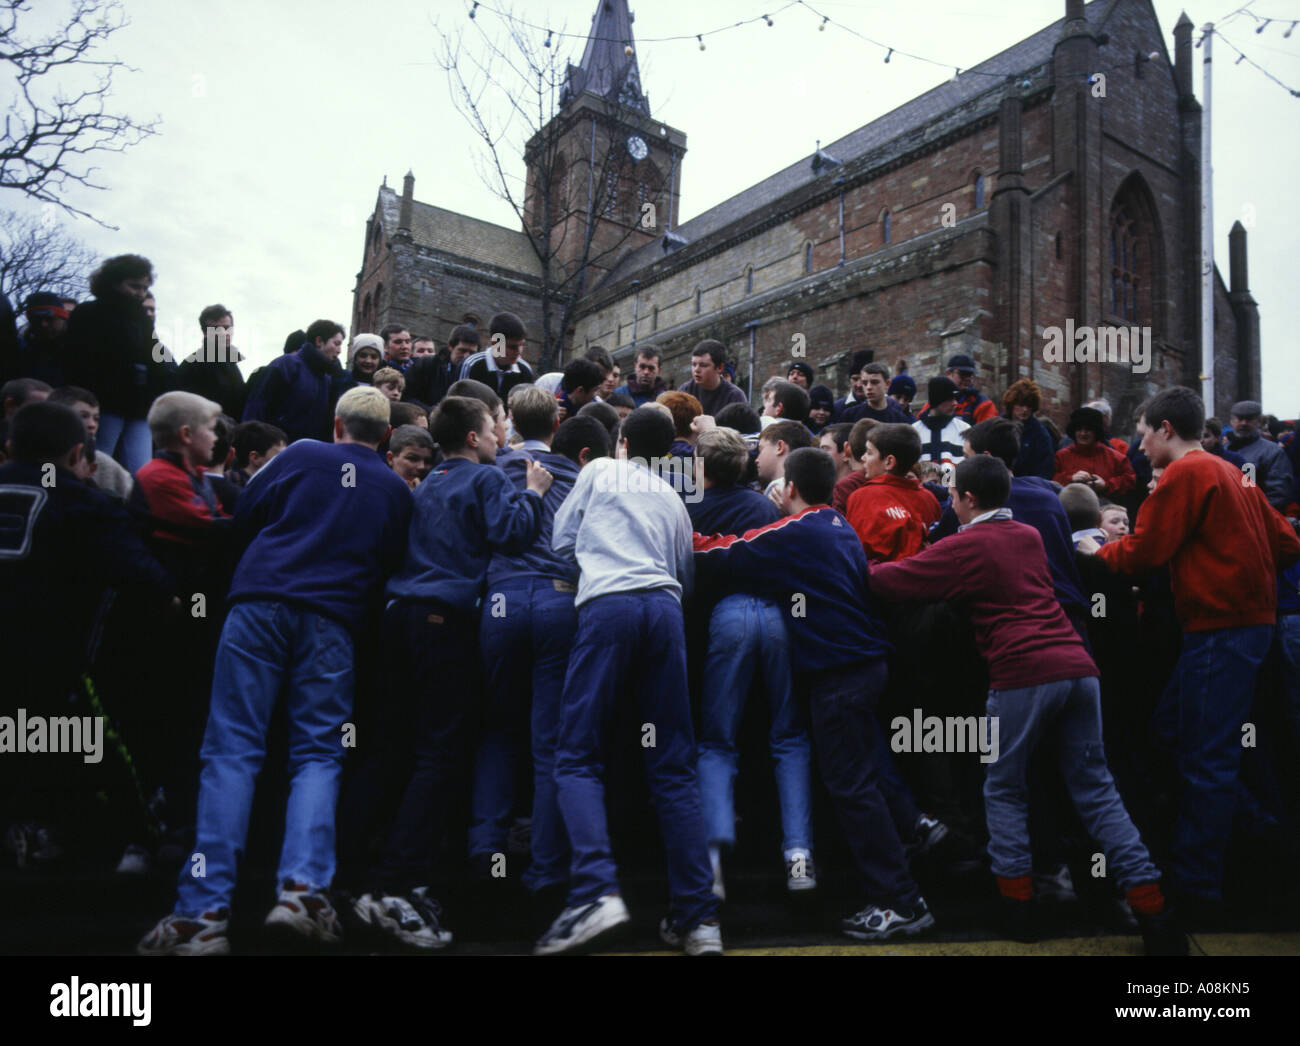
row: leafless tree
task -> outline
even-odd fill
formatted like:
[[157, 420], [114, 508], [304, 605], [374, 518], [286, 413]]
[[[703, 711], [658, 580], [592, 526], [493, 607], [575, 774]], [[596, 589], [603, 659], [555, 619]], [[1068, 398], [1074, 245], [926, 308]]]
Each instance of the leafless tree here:
[[18, 308], [31, 292], [48, 291], [80, 300], [86, 296], [88, 279], [98, 260], [95, 254], [62, 230], [57, 222], [49, 220], [50, 216], [21, 215], [0, 210], [0, 293]]
[[[95, 178], [98, 168], [92, 165], [97, 154], [125, 151], [156, 131], [157, 121], [141, 124], [130, 116], [115, 114], [106, 108], [115, 71], [131, 68], [115, 58], [101, 56], [101, 46], [114, 34], [128, 24], [119, 0], [72, 0], [51, 30], [31, 31], [31, 0], [0, 0], [0, 79], [11, 99], [6, 109], [0, 144], [0, 188], [16, 190], [72, 214], [100, 220], [67, 202], [65, 195], [69, 188], [105, 189]], [[40, 13], [49, 16], [47, 2]]]
[[[632, 191], [633, 160], [625, 149], [617, 146], [629, 132], [653, 126], [648, 115], [624, 104], [622, 97], [600, 99], [594, 116], [589, 104], [579, 120], [568, 106], [564, 91], [569, 63], [559, 44], [568, 39], [561, 28], [544, 42], [522, 21], [506, 11], [501, 36], [494, 37], [481, 17], [448, 32], [439, 28], [438, 62], [447, 73], [453, 101], [483, 146], [474, 163], [485, 185], [512, 208], [537, 257], [541, 268], [542, 370], [556, 369], [563, 361], [564, 343], [579, 299], [591, 288], [592, 274], [610, 269], [649, 227]], [[582, 142], [580, 164], [562, 153], [576, 141]], [[674, 172], [670, 169], [650, 195], [672, 186]], [[520, 158], [526, 161], [527, 176], [516, 174]], [[571, 177], [574, 166], [582, 167], [585, 177]]]

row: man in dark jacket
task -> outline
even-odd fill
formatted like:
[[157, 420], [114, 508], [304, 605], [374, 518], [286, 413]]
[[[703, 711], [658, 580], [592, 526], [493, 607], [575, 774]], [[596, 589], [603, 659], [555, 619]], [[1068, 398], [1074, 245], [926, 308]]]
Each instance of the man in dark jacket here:
[[1231, 431], [1228, 437], [1228, 448], [1244, 458], [1254, 469], [1254, 481], [1263, 491], [1271, 504], [1280, 512], [1284, 512], [1294, 496], [1294, 479], [1290, 462], [1281, 446], [1271, 440], [1264, 438], [1262, 432], [1262, 407], [1258, 401], [1240, 401], [1231, 408]]
[[182, 389], [219, 403], [224, 413], [235, 418], [241, 418], [245, 406], [246, 392], [245, 380], [238, 366], [243, 357], [230, 342], [233, 320], [231, 312], [222, 304], [207, 306], [200, 314], [199, 324], [204, 333], [204, 345], [182, 361], [178, 371], [178, 379]]
[[658, 395], [668, 390], [660, 374], [661, 352], [657, 347], [650, 345], [638, 346], [634, 370], [627, 383], [615, 389], [615, 392], [629, 396], [637, 408], [656, 399]]
[[267, 366], [265, 375], [250, 395], [241, 420], [266, 421], [283, 430], [291, 442], [306, 438], [329, 442], [331, 437], [334, 406], [352, 381], [338, 362], [344, 335], [342, 326], [330, 320], [317, 320], [307, 328], [305, 341], [297, 351], [280, 357]]

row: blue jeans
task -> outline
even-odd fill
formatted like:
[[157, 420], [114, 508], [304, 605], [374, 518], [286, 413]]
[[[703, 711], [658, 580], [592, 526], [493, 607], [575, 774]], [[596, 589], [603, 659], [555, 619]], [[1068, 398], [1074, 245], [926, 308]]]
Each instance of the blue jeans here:
[[663, 589], [603, 595], [578, 608], [578, 628], [565, 681], [555, 770], [560, 808], [573, 850], [568, 906], [582, 905], [619, 890], [606, 819], [604, 783], [609, 726], [615, 718], [615, 702], [632, 700], [642, 723], [654, 728], [653, 745], [644, 731], [642, 743], [647, 776], [667, 854], [671, 922], [684, 933], [717, 914], [718, 902], [712, 891], [712, 876], [695, 772], [695, 748], [688, 691], [683, 616], [678, 599]]
[[1136, 885], [1158, 881], [1160, 876], [1122, 802], [1106, 763], [1101, 730], [1100, 686], [1097, 677], [1089, 676], [1022, 688], [989, 692], [986, 714], [998, 723], [998, 758], [987, 766], [984, 790], [992, 872], [1003, 879], [1030, 876], [1033, 866], [1029, 835], [1027, 774], [1031, 756], [1041, 743], [1051, 746], [1067, 789], [1086, 830], [1101, 847], [1107, 860], [1106, 872], [1124, 891]]
[[515, 795], [516, 767], [529, 746], [530, 721], [534, 787], [531, 836], [531, 862], [522, 882], [532, 891], [568, 880], [570, 852], [555, 790], [555, 751], [566, 668], [577, 625], [574, 584], [548, 577], [519, 576], [491, 586], [484, 601], [480, 625], [480, 645], [486, 682], [485, 726], [475, 759], [469, 854], [504, 852]]
[[117, 414], [102, 414], [96, 438], [96, 448], [115, 458], [132, 474], [151, 460], [153, 451], [152, 435], [145, 419], [127, 419]]
[[1212, 900], [1220, 898], [1226, 853], [1233, 820], [1242, 796], [1239, 775], [1243, 754], [1242, 727], [1250, 715], [1258, 673], [1272, 642], [1274, 626], [1260, 625], [1184, 633], [1182, 651], [1156, 713], [1153, 727], [1157, 741], [1173, 751], [1181, 786], [1178, 816], [1174, 826], [1170, 876], [1180, 891]]
[[701, 684], [702, 700], [698, 768], [700, 796], [709, 842], [729, 847], [735, 844], [733, 785], [738, 763], [736, 740], [750, 686], [757, 672], [768, 696], [771, 721], [769, 743], [774, 764], [780, 808], [784, 850], [812, 848], [811, 800], [811, 744], [793, 692], [788, 641], [782, 612], [772, 603], [747, 594], [725, 596], [715, 607], [710, 620], [708, 646]]
[[343, 727], [351, 715], [353, 695], [353, 642], [346, 628], [332, 619], [278, 602], [253, 601], [234, 604], [225, 622], [216, 656], [209, 716], [203, 742], [195, 856], [202, 855], [202, 865], [192, 859], [180, 871], [176, 913], [191, 917], [229, 905], [235, 887], [238, 862], [244, 848], [256, 779], [265, 757], [267, 728], [281, 691], [286, 694], [289, 729], [288, 767], [290, 782], [284, 838], [276, 879], [291, 879], [318, 890], [329, 887], [335, 870], [335, 811], [343, 758]]

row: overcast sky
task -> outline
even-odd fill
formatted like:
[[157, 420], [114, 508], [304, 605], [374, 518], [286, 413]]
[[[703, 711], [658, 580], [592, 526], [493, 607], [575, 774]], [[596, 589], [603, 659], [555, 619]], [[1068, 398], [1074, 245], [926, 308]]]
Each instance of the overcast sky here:
[[[160, 335], [173, 348], [195, 348], [199, 308], [219, 300], [234, 310], [238, 343], [257, 365], [278, 353], [286, 333], [322, 316], [350, 324], [352, 291], [363, 248], [364, 224], [383, 176], [398, 189], [408, 167], [415, 173], [417, 199], [515, 228], [513, 214], [478, 180], [472, 158], [480, 146], [451, 103], [446, 75], [435, 61], [437, 30], [465, 24], [469, 4], [456, 0], [204, 0], [124, 0], [131, 25], [112, 38], [108, 48], [139, 71], [119, 76], [112, 105], [142, 118], [160, 117], [160, 134], [122, 155], [104, 157], [99, 177], [111, 189], [69, 197], [120, 231], [62, 218], [67, 229], [100, 253], [144, 253], [156, 267]], [[681, 221], [685, 220], [832, 141], [948, 78], [953, 72], [897, 55], [886, 65], [882, 51], [798, 6], [776, 13], [784, 0], [657, 0], [633, 6], [642, 79], [656, 117], [686, 132]], [[1298, 229], [1293, 199], [1300, 154], [1300, 102], [1215, 41], [1214, 126], [1216, 255], [1227, 279], [1227, 229], [1239, 218], [1249, 225], [1250, 285], [1261, 307], [1265, 409], [1291, 418], [1300, 413], [1300, 295], [1295, 291]], [[919, 0], [913, 3], [809, 0], [829, 18], [890, 46], [962, 67], [972, 66], [1043, 27], [1064, 12], [1064, 0]], [[1288, 20], [1255, 34], [1256, 23], [1241, 15], [1223, 26], [1223, 35], [1290, 86], [1300, 86], [1300, 31], [1284, 40]], [[531, 0], [515, 8], [531, 21], [585, 36], [597, 0]], [[1237, 0], [1188, 0], [1186, 10], [1197, 26], [1237, 9]], [[1257, 0], [1249, 8], [1263, 17], [1300, 18], [1300, 6], [1289, 0]], [[702, 53], [693, 35], [766, 12], [774, 19], [709, 37]], [[1172, 58], [1172, 29], [1184, 4], [1162, 0], [1155, 3]], [[12, 191], [0, 197], [0, 206], [21, 209], [26, 204]], [[576, 62], [582, 40], [558, 38]], [[652, 44], [648, 39], [684, 34], [690, 40]], [[478, 17], [493, 26], [497, 18], [481, 8]], [[45, 17], [61, 0], [37, 5]]]

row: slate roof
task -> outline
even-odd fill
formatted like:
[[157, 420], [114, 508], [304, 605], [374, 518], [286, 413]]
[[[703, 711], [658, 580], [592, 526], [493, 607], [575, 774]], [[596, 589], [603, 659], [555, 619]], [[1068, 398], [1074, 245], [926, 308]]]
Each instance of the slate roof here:
[[[411, 236], [417, 245], [469, 260], [494, 266], [512, 272], [541, 278], [541, 265], [525, 233], [413, 200]], [[379, 194], [381, 213], [386, 234], [390, 237], [397, 232], [400, 216], [401, 195], [389, 187], [382, 187]]]
[[[1008, 76], [1020, 76], [1049, 62], [1065, 21], [1064, 15], [1035, 34], [962, 73], [956, 82], [947, 81], [821, 149], [844, 165], [987, 94], [990, 106], [995, 108]], [[740, 219], [758, 212], [819, 177], [811, 169], [811, 154], [672, 230], [690, 243], [699, 242]], [[609, 286], [665, 257], [660, 238], [627, 254], [610, 272], [602, 285]], [[1119, 0], [1094, 0], [1083, 8], [1089, 25], [1096, 32]]]
[[649, 103], [641, 87], [635, 49], [629, 57], [624, 48], [633, 44], [632, 19], [627, 0], [600, 0], [592, 21], [592, 28], [579, 66], [569, 65], [561, 98], [561, 106], [584, 91], [619, 101], [623, 106], [649, 114]]

